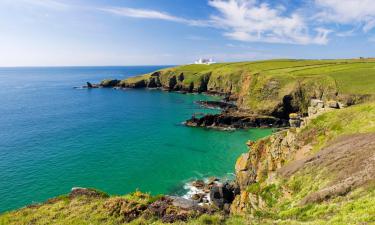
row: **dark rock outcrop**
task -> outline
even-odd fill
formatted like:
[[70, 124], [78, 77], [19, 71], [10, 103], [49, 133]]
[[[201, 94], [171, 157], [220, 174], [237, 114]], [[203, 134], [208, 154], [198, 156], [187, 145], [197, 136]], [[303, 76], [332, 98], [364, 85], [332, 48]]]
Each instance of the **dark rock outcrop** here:
[[196, 101], [196, 103], [206, 108], [223, 109], [223, 110], [232, 109], [237, 109], [237, 106], [234, 104], [229, 102], [223, 101]]
[[288, 126], [288, 121], [286, 120], [268, 116], [263, 116], [251, 115], [239, 113], [225, 113], [220, 114], [207, 114], [202, 117], [198, 118], [193, 115], [193, 117], [185, 122], [185, 126], [198, 127], [205, 127], [221, 129], [244, 129], [254, 127], [284, 127]]

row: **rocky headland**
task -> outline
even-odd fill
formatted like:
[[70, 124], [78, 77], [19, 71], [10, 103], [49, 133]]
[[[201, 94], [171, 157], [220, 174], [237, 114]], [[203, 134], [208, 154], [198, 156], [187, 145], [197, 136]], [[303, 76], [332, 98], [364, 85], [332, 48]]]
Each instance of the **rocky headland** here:
[[[317, 99], [327, 102], [332, 102], [332, 107], [348, 106], [360, 103], [375, 98], [371, 90], [359, 89], [354, 91], [347, 88], [346, 80], [340, 81], [341, 77], [334, 75], [339, 71], [350, 66], [362, 68], [369, 66], [356, 60], [281, 60], [279, 61], [268, 61], [241, 63], [231, 63], [207, 65], [188, 65], [164, 69], [151, 73], [121, 80], [115, 79], [104, 80], [98, 84], [88, 84], [84, 87], [91, 88], [147, 88], [184, 93], [202, 93], [223, 96], [221, 101], [198, 102], [198, 104], [210, 108], [221, 108], [223, 113], [215, 115], [207, 115], [199, 118], [194, 115], [184, 123], [189, 126], [204, 127], [223, 129], [234, 129], [254, 127], [287, 127], [290, 114], [295, 113], [301, 116], [307, 116], [310, 99]], [[323, 72], [325, 68], [332, 68], [329, 72], [319, 73], [320, 67]], [[365, 63], [374, 63], [369, 60]]]

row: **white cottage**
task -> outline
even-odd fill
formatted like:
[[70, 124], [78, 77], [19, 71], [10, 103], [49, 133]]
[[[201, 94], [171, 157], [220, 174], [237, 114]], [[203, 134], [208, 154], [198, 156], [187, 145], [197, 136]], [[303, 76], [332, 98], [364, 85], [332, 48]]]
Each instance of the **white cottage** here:
[[215, 62], [211, 59], [200, 58], [199, 60], [195, 61], [195, 64], [202, 64], [209, 65], [215, 63], [217, 62]]

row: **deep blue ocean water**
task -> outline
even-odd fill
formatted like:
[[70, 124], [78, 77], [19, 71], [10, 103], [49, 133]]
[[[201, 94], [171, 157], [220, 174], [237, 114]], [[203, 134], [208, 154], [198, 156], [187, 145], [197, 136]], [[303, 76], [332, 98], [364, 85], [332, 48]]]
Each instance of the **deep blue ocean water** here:
[[256, 139], [270, 134], [270, 130], [253, 129], [246, 131], [227, 132], [185, 127], [180, 124], [195, 112], [217, 112], [201, 108], [193, 101], [215, 98], [203, 95], [170, 93], [154, 90], [76, 89], [72, 87], [84, 85], [86, 81], [97, 82], [106, 78], [123, 78], [153, 71], [164, 67], [150, 66], [141, 67], [71, 67], [49, 68], [0, 68], [0, 212], [7, 211], [69, 192], [72, 187], [93, 187], [112, 194], [124, 194], [138, 189], [155, 194], [163, 193], [168, 194], [181, 192], [183, 184], [192, 179], [210, 176], [227, 176], [233, 172], [235, 160], [246, 148], [245, 142], [249, 139]]

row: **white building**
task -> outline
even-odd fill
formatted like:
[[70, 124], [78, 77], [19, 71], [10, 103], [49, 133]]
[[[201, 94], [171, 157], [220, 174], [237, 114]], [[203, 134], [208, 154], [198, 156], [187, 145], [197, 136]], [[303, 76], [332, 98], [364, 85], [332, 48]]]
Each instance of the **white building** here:
[[195, 61], [195, 64], [202, 64], [209, 65], [215, 63], [217, 62], [215, 62], [211, 59], [200, 58], [199, 60]]

